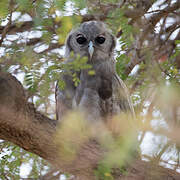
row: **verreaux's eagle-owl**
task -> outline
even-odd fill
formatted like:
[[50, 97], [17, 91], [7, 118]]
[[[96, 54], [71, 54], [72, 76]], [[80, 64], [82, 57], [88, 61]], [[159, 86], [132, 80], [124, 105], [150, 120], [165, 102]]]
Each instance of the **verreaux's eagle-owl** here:
[[65, 87], [62, 91], [57, 84], [55, 93], [56, 97], [56, 111], [57, 119], [61, 120], [63, 116], [67, 111], [78, 108], [80, 110], [87, 113], [87, 118], [93, 121], [97, 121], [99, 119], [104, 119], [108, 118], [113, 115], [117, 114], [121, 114], [123, 112], [128, 112], [133, 115], [134, 111], [130, 101], [126, 86], [116, 73], [115, 67], [114, 50], [116, 42], [114, 37], [103, 22], [97, 21], [90, 21], [82, 23], [78, 28], [71, 31], [67, 38], [66, 43], [66, 51], [65, 53], [66, 63], [74, 61], [71, 56], [70, 58], [70, 53], [73, 52], [75, 56], [78, 54], [82, 57], [84, 56], [88, 57], [87, 63], [91, 65], [95, 73], [94, 75], [90, 75], [88, 69], [83, 69], [78, 73], [80, 81], [79, 85], [76, 87], [73, 81], [73, 77], [66, 72], [61, 78], [65, 83]]

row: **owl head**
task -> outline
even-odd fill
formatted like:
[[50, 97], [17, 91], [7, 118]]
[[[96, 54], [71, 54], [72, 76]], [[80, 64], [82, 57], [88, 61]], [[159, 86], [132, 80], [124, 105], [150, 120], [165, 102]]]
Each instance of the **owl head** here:
[[67, 38], [66, 43], [66, 49], [65, 56], [67, 59], [72, 51], [74, 54], [78, 54], [81, 56], [79, 57], [87, 56], [89, 61], [101, 61], [109, 59], [113, 55], [113, 51], [115, 47], [115, 38], [107, 28], [105, 24], [103, 22], [99, 21], [90, 21], [82, 23], [78, 28], [77, 28], [71, 31]]

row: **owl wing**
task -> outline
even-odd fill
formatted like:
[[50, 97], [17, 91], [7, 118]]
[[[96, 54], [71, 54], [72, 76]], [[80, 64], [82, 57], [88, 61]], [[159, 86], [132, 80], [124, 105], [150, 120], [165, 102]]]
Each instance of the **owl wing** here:
[[59, 120], [68, 109], [68, 108], [64, 103], [63, 93], [59, 90], [58, 83], [59, 82], [57, 82], [55, 90], [55, 94], [56, 106], [56, 119]]
[[125, 84], [119, 77], [117, 74], [114, 74], [112, 78], [112, 86], [113, 90], [112, 97], [112, 114], [120, 114], [122, 112], [128, 113], [134, 118], [135, 116], [134, 109], [131, 102], [128, 90]]
[[64, 75], [62, 78], [65, 84], [65, 88], [63, 90], [59, 88], [58, 82], [57, 82], [55, 90], [56, 109], [56, 118], [57, 120], [61, 120], [64, 115], [65, 115], [67, 111], [72, 110], [72, 105], [76, 89], [72, 80], [71, 76], [67, 75]]

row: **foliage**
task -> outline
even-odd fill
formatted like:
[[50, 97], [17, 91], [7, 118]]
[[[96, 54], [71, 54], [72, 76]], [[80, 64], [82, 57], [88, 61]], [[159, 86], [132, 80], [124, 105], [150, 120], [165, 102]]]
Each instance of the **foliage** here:
[[[141, 156], [144, 156], [142, 145], [146, 140], [146, 136], [150, 131], [156, 141], [157, 148], [151, 148], [151, 153], [152, 157], [146, 153], [146, 159], [151, 160], [153, 158], [162, 163], [165, 161], [167, 166], [170, 161], [176, 162], [172, 166], [176, 171], [179, 167], [179, 148], [178, 140], [179, 130], [180, 74], [180, 30], [178, 22], [178, 18], [179, 9], [178, 0], [162, 1], [158, 0], [146, 1], [126, 0], [128, 1], [108, 0], [103, 0], [99, 1], [91, 0], [36, 0], [32, 1], [26, 0], [0, 0], [0, 70], [7, 71], [11, 73], [20, 79], [27, 91], [29, 101], [33, 102], [38, 110], [51, 117], [55, 118], [54, 107], [54, 86], [59, 79], [59, 85], [62, 89], [66, 86], [61, 79], [61, 75], [69, 70], [73, 70], [72, 76], [76, 86], [80, 82], [76, 74], [82, 69], [89, 69], [90, 74], [94, 73], [89, 65], [86, 64], [87, 59], [76, 58], [76, 60], [68, 64], [63, 64], [64, 45], [66, 37], [70, 30], [78, 25], [83, 21], [94, 19], [99, 19], [105, 22], [117, 38], [117, 48], [115, 52], [116, 60], [116, 68], [118, 75], [130, 86], [130, 92], [136, 112], [138, 118], [136, 124], [139, 131], [139, 148], [142, 152]], [[50, 167], [40, 158], [30, 153], [26, 152], [20, 148], [3, 140], [0, 145], [1, 149], [0, 174], [1, 179], [20, 179], [20, 169], [23, 163], [31, 162], [32, 169], [27, 177], [34, 178], [40, 177], [42, 171], [46, 173]], [[102, 146], [109, 147], [109, 153], [95, 173], [100, 179], [113, 179], [111, 170], [113, 165], [124, 167], [125, 163], [124, 159], [128, 159], [129, 152], [134, 144], [133, 133], [125, 138], [114, 139], [108, 130], [104, 132], [110, 140], [105, 143], [103, 139], [99, 138]], [[161, 135], [164, 139], [168, 139], [167, 143], [163, 143], [158, 139], [156, 135]], [[84, 142], [85, 138], [81, 139], [81, 133], [79, 141]], [[74, 136], [67, 132], [66, 136]], [[176, 155], [172, 156], [172, 151], [174, 151]], [[72, 132], [77, 133], [78, 129]], [[173, 5], [177, 3], [177, 7]], [[171, 153], [167, 154], [171, 149]]]
[[21, 178], [20, 174], [21, 168], [22, 166], [30, 163], [29, 176], [31, 178], [37, 178], [44, 174], [49, 168], [49, 164], [44, 160], [36, 155], [31, 153], [28, 153], [19, 147], [14, 145], [11, 143], [5, 141], [1, 141], [0, 145], [1, 151], [1, 159], [0, 178], [3, 180], [4, 178], [4, 180], [8, 178], [15, 179], [19, 179]]

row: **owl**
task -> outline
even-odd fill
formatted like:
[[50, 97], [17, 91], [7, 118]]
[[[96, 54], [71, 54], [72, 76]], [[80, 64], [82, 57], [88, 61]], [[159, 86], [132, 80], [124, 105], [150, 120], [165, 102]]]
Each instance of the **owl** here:
[[56, 115], [58, 120], [61, 121], [62, 117], [68, 112], [72, 110], [77, 109], [81, 111], [86, 114], [86, 118], [90, 121], [97, 121], [101, 120], [105, 121], [111, 116], [120, 114], [123, 112], [127, 112], [134, 116], [134, 112], [128, 93], [127, 89], [123, 81], [119, 77], [116, 72], [115, 66], [114, 49], [116, 44], [116, 40], [110, 31], [103, 22], [99, 21], [90, 21], [82, 23], [78, 28], [71, 31], [66, 39], [65, 62], [66, 63], [72, 62], [74, 60], [71, 56], [71, 52], [73, 52], [75, 58], [78, 54], [80, 58], [87, 57], [87, 64], [91, 65], [91, 67], [95, 74], [89, 74], [89, 69], [83, 69], [78, 72], [77, 73], [80, 83], [76, 87], [73, 81], [73, 77], [68, 73], [63, 73], [61, 79], [65, 82], [65, 87], [62, 91], [59, 87], [57, 82], [55, 94], [56, 102]]

